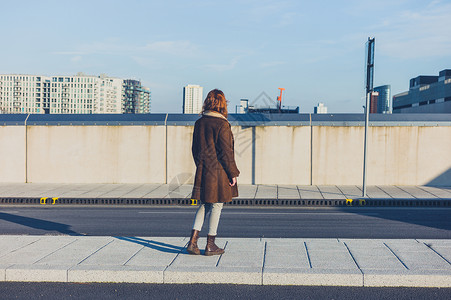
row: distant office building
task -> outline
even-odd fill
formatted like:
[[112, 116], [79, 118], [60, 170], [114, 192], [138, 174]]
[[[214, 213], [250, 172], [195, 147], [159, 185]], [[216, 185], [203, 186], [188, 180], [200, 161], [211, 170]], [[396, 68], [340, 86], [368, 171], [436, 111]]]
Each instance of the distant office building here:
[[[103, 74], [99, 76], [86, 75], [81, 72], [74, 76], [54, 76], [26, 75], [18, 74], [0, 75], [0, 113], [23, 113], [46, 114], [81, 114], [124, 113], [126, 105], [123, 105], [126, 87], [124, 85], [124, 80], [119, 78], [109, 77]], [[148, 89], [149, 98], [150, 103], [150, 91]]]
[[439, 76], [419, 76], [410, 80], [409, 91], [404, 92], [393, 96], [393, 113], [451, 113], [451, 69], [446, 69], [439, 72]]
[[202, 87], [198, 85], [188, 85], [184, 87], [183, 94], [183, 113], [186, 114], [197, 114], [201, 112], [202, 111], [203, 101], [203, 87]]
[[378, 93], [376, 103], [377, 101], [377, 105], [375, 113], [381, 113], [386, 114], [391, 113], [390, 106], [390, 101], [391, 97], [390, 96], [391, 90], [391, 86], [389, 85], [382, 85], [384, 86], [379, 86], [374, 88], [373, 91]]
[[318, 106], [315, 106], [314, 109], [314, 114], [327, 114], [327, 107], [323, 105], [325, 104], [323, 103], [318, 103]]
[[370, 109], [369, 113], [377, 113], [378, 103], [378, 101], [379, 93], [374, 91], [370, 93]]
[[124, 91], [122, 105], [123, 103], [123, 109], [122, 109], [124, 113], [150, 113], [150, 90], [147, 88], [142, 86], [141, 82], [137, 80], [124, 80]]

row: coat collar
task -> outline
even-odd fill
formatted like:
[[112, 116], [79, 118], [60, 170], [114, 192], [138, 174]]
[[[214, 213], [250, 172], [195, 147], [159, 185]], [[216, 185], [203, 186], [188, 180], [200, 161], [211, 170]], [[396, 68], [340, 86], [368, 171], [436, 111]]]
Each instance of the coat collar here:
[[225, 116], [218, 112], [209, 110], [202, 113], [204, 114], [202, 115], [216, 117], [221, 118], [227, 121], [227, 118]]

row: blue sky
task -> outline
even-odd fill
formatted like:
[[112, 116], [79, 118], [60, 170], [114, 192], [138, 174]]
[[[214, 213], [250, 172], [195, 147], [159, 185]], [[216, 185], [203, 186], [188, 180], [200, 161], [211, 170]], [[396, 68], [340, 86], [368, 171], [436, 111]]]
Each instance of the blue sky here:
[[330, 113], [361, 112], [364, 104], [364, 61], [365, 43], [370, 36], [376, 38], [374, 85], [392, 84], [392, 95], [407, 90], [409, 79], [421, 75], [438, 75], [439, 70], [451, 68], [451, 1], [406, 0], [292, 1], [170, 1], [109, 0], [105, 1], [9, 1], [1, 0], [0, 23], [2, 30], [2, 45], [0, 49], [0, 73], [16, 73], [54, 75], [71, 75], [81, 72], [94, 75], [104, 73], [114, 77], [140, 79], [152, 92], [152, 112], [181, 113], [183, 86], [187, 84], [198, 84], [204, 87], [204, 94], [214, 88], [222, 89], [230, 102], [229, 112], [234, 112], [240, 98], [247, 98], [252, 102], [263, 92], [275, 99], [279, 92], [278, 87], [285, 88], [283, 105], [300, 106], [301, 112], [310, 113], [318, 102], [324, 102]]

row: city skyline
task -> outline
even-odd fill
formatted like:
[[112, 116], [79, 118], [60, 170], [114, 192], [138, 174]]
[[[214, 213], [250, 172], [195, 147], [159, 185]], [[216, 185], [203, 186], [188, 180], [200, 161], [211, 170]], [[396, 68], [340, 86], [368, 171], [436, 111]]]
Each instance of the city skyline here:
[[131, 113], [150, 113], [150, 90], [144, 86], [138, 81], [113, 77], [103, 74], [98, 76], [81, 73], [75, 75], [65, 76], [53, 76], [18, 74], [0, 74], [0, 113], [45, 114], [78, 114]]
[[33, 1], [5, 2], [0, 17], [3, 29], [2, 38], [7, 46], [0, 49], [0, 74], [56, 74], [67, 75], [82, 72], [89, 74], [106, 73], [113, 77], [138, 79], [152, 91], [152, 112], [181, 113], [182, 87], [192, 82], [204, 87], [206, 93], [215, 87], [224, 91], [232, 112], [242, 98], [249, 99], [250, 105], [263, 92], [275, 100], [280, 86], [285, 88], [283, 105], [300, 107], [300, 112], [310, 113], [318, 102], [326, 103], [329, 112], [361, 112], [364, 104], [364, 45], [369, 36], [376, 38], [374, 86], [391, 85], [392, 95], [408, 90], [410, 78], [421, 75], [433, 75], [451, 66], [451, 40], [447, 31], [451, 26], [451, 3], [447, 1], [356, 1], [325, 1], [314, 3], [307, 1], [232, 1], [222, 4], [210, 1], [171, 1], [162, 3], [154, 1], [80, 1], [69, 9], [65, 3], [44, 0], [38, 3]]

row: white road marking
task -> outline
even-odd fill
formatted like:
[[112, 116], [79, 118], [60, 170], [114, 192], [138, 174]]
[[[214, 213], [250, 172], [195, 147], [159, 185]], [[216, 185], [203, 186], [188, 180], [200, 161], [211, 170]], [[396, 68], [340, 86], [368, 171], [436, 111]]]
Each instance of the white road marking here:
[[[222, 214], [246, 215], [332, 215], [330, 214], [337, 215], [348, 215], [353, 214], [369, 216], [378, 216], [381, 214], [377, 213], [343, 213], [339, 212], [335, 213], [334, 212], [326, 213], [321, 213], [299, 212], [291, 212], [293, 213], [285, 212], [276, 212], [272, 213], [264, 212], [259, 213], [249, 212], [251, 213], [243, 212], [237, 212], [223, 211]], [[165, 212], [159, 211], [161, 212], [155, 211], [141, 211], [137, 213], [144, 214], [160, 214], [164, 213], [177, 214], [187, 214], [185, 213], [193, 214], [196, 212], [194, 211], [188, 211], [190, 212], [184, 211], [185, 212], [177, 211], [163, 211]]]

